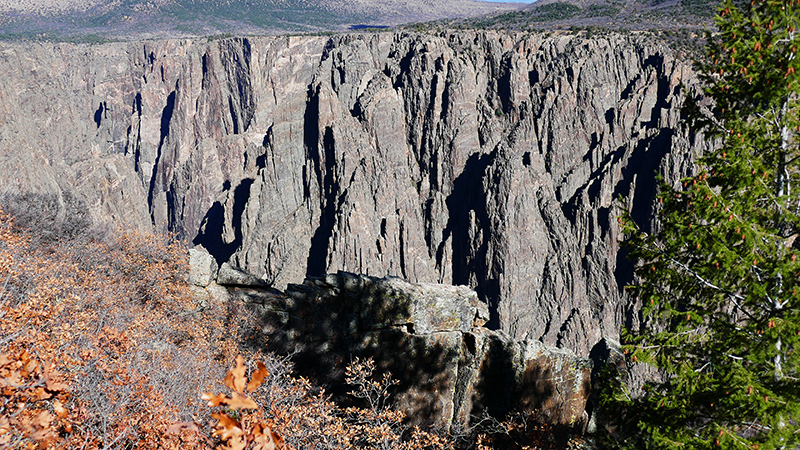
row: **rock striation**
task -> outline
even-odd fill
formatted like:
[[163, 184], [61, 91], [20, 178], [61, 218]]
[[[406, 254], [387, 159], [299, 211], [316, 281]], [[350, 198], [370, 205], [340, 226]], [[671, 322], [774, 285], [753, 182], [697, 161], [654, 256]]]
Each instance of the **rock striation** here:
[[[490, 315], [487, 307], [469, 287], [410, 282], [396, 277], [379, 278], [342, 272], [307, 278], [302, 284], [292, 284], [283, 292], [261, 286], [256, 282], [247, 286], [241, 279], [231, 280], [221, 268], [215, 282], [204, 286], [208, 297], [245, 302], [255, 314], [272, 350], [291, 356], [300, 374], [313, 377], [335, 396], [346, 399], [349, 389], [345, 380], [345, 367], [355, 358], [374, 358], [379, 380], [382, 373], [390, 372], [399, 383], [392, 396], [393, 406], [405, 412], [411, 423], [464, 431], [488, 415], [502, 421], [511, 412], [526, 411], [551, 424], [572, 427], [585, 425], [585, 411], [591, 388], [592, 360], [579, 358], [571, 351], [547, 346], [536, 340], [516, 342], [503, 332], [483, 328]], [[192, 259], [200, 266], [207, 263], [193, 255]], [[226, 286], [226, 292], [219, 298], [219, 285]]]
[[0, 87], [0, 176], [4, 192], [73, 193], [88, 205], [92, 218], [142, 230], [170, 231], [209, 250], [217, 262], [253, 272], [268, 285], [283, 291], [290, 283], [339, 271], [401, 277], [415, 283], [440, 283], [470, 286], [489, 307], [489, 328], [501, 330], [516, 341], [538, 341], [586, 355], [603, 336], [617, 337], [620, 325], [636, 321], [636, 305], [622, 293], [632, 271], [619, 249], [618, 196], [647, 227], [652, 222], [657, 174], [672, 182], [689, 171], [704, 141], [680, 125], [680, 104], [697, 80], [689, 65], [667, 47], [647, 35], [610, 35], [588, 38], [581, 35], [456, 31], [431, 34], [395, 33], [324, 36], [155, 41], [90, 45], [35, 43], [0, 43], [4, 82]]

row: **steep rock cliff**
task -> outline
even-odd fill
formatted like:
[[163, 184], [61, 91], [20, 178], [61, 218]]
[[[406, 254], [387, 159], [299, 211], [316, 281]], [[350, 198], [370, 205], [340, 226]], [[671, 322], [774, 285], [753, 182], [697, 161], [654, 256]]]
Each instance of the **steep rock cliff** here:
[[85, 200], [93, 217], [137, 228], [170, 231], [211, 251], [219, 263], [226, 261], [255, 273], [277, 288], [338, 270], [428, 282], [470, 285], [490, 304], [490, 326], [501, 328], [516, 340], [528, 339], [569, 348], [584, 356], [604, 336], [616, 336], [620, 325], [635, 318], [635, 307], [621, 292], [631, 270], [619, 251], [618, 196], [623, 196], [638, 218], [652, 218], [656, 173], [672, 181], [688, 170], [703, 141], [679, 126], [679, 104], [696, 79], [688, 63], [677, 59], [667, 47], [644, 35], [596, 37], [462, 31], [434, 35], [409, 33], [126, 43], [91, 46], [66, 44], [0, 44], [0, 61], [5, 77], [0, 90], [0, 172], [4, 193], [73, 191]]

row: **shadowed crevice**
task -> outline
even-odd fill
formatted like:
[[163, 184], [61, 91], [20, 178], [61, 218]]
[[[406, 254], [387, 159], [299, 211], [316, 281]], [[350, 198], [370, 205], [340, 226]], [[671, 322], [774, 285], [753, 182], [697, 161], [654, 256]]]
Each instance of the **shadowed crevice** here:
[[[644, 232], [649, 233], [653, 232], [654, 219], [656, 215], [656, 199], [660, 186], [659, 178], [663, 159], [671, 151], [672, 137], [675, 131], [667, 128], [662, 128], [658, 134], [639, 142], [632, 153], [627, 164], [622, 170], [621, 181], [615, 186], [614, 197], [622, 197], [628, 199], [631, 217]], [[614, 274], [621, 295], [625, 286], [632, 284], [634, 277], [634, 265], [628, 258], [630, 251], [623, 246], [617, 253]], [[630, 328], [640, 319], [636, 304], [623, 305], [624, 313], [624, 323], [626, 327]]]
[[225, 208], [219, 201], [215, 202], [207, 212], [201, 223], [200, 230], [192, 242], [196, 245], [202, 245], [214, 258], [218, 265], [229, 261], [231, 257], [242, 244], [242, 218], [250, 193], [250, 188], [255, 180], [247, 178], [241, 181], [233, 191], [233, 211], [231, 223], [234, 233], [234, 239], [227, 243], [224, 238], [225, 216]]
[[492, 234], [491, 224], [487, 207], [489, 193], [484, 188], [484, 179], [488, 174], [488, 168], [494, 164], [497, 156], [497, 150], [489, 154], [474, 154], [467, 160], [463, 172], [454, 180], [452, 192], [446, 199], [448, 211], [448, 223], [443, 231], [442, 240], [436, 254], [437, 266], [442, 267], [447, 263], [443, 259], [446, 242], [451, 238], [452, 252], [452, 285], [471, 285], [482, 300], [488, 303], [490, 311], [490, 318], [487, 328], [494, 329], [499, 327], [498, 299], [499, 295], [499, 281], [490, 274], [487, 261], [489, 245], [489, 238]]
[[98, 130], [100, 127], [103, 119], [107, 117], [106, 113], [107, 109], [106, 102], [101, 102], [98, 108], [95, 112], [94, 117], [94, 121]]
[[[156, 191], [159, 187], [157, 180], [159, 173], [159, 165], [161, 161], [163, 146], [169, 134], [169, 129], [175, 107], [177, 85], [175, 90], [172, 91], [167, 98], [167, 102], [162, 112], [160, 124], [160, 138], [155, 159], [153, 165], [150, 179], [150, 183], [148, 193], [148, 204], [150, 208], [151, 216], [151, 221], [155, 226], [154, 201]], [[163, 182], [160, 188], [163, 189]]]
[[505, 114], [510, 113], [513, 106], [513, 100], [512, 75], [515, 69], [512, 58], [511, 52], [507, 52], [501, 59], [499, 66], [500, 75], [497, 82], [497, 91], [501, 105], [501, 111]]
[[646, 70], [649, 66], [658, 74], [656, 82], [657, 84], [656, 101], [651, 111], [649, 122], [643, 123], [644, 126], [651, 129], [655, 129], [659, 127], [659, 123], [662, 116], [662, 111], [670, 108], [671, 106], [667, 100], [671, 94], [670, 89], [670, 80], [663, 74], [664, 64], [664, 56], [655, 54], [650, 56], [646, 59], [643, 68]]
[[336, 220], [336, 215], [338, 208], [338, 201], [340, 186], [334, 175], [335, 159], [335, 145], [332, 128], [326, 127], [322, 144], [324, 156], [320, 162], [319, 152], [309, 151], [309, 155], [314, 159], [318, 178], [322, 178], [321, 184], [323, 195], [321, 203], [321, 211], [320, 222], [311, 239], [311, 245], [308, 256], [306, 276], [322, 276], [326, 271], [330, 240]]

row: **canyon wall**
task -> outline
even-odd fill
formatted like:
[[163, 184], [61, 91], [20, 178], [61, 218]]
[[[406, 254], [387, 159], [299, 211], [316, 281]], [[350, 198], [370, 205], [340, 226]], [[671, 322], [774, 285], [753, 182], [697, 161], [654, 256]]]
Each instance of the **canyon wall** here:
[[583, 36], [461, 31], [436, 34], [392, 33], [355, 35], [152, 41], [96, 45], [0, 43], [0, 171], [0, 194], [72, 192], [86, 203], [93, 218], [141, 230], [171, 231], [193, 245], [202, 245], [218, 259], [257, 274], [276, 288], [339, 270], [375, 276], [398, 276], [412, 281], [469, 285], [489, 304], [490, 324], [518, 340], [527, 339], [569, 348], [584, 357], [603, 336], [617, 337], [620, 326], [636, 320], [636, 305], [622, 293], [632, 269], [619, 250], [618, 211], [627, 206], [645, 227], [651, 226], [657, 174], [672, 182], [689, 170], [704, 141], [680, 125], [680, 106], [687, 91], [698, 83], [689, 63], [676, 57], [667, 46], [646, 35]]

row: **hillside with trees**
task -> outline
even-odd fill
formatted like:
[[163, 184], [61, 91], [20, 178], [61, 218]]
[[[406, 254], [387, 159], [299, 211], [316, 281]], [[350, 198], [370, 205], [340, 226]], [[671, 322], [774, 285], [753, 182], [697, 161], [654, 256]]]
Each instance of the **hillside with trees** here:
[[535, 30], [550, 31], [568, 29], [584, 29], [594, 32], [606, 30], [649, 31], [681, 31], [686, 33], [699, 32], [705, 28], [714, 26], [713, 18], [718, 1], [712, 0], [539, 0], [517, 11], [502, 12], [476, 17], [449, 19], [433, 22], [429, 25], [515, 30]]
[[167, 0], [81, 1], [32, 0], [24, 2], [12, 1], [0, 2], [0, 39], [27, 40], [46, 40], [88, 42], [161, 38], [202, 37], [226, 35], [271, 35], [291, 33], [322, 33], [371, 28], [385, 28], [409, 22], [418, 22], [448, 18], [474, 17], [490, 13], [520, 9], [522, 3], [495, 3], [467, 0], [445, 0], [439, 1], [417, 0], [360, 1], [356, 2], [337, 0], [310, 1], [306, 0]]

